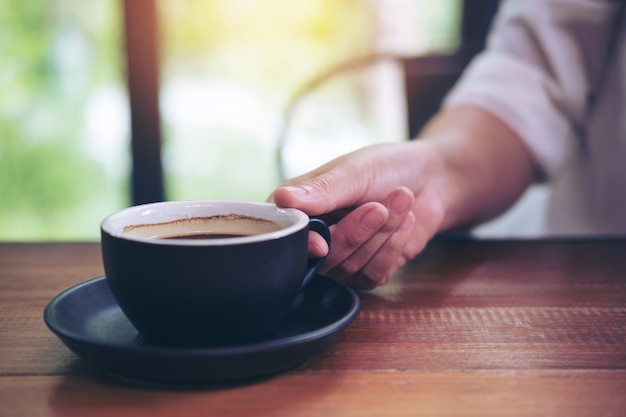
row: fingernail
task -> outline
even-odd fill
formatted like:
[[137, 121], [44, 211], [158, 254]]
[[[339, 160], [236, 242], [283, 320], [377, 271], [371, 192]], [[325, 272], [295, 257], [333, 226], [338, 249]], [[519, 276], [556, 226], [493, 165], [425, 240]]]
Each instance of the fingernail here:
[[294, 196], [299, 197], [305, 197], [309, 195], [309, 189], [304, 187], [294, 186], [283, 186], [283, 189], [287, 190], [288, 192]]
[[377, 208], [372, 208], [363, 214], [360, 220], [360, 224], [365, 230], [370, 231], [374, 231], [379, 229], [384, 224], [387, 219], [385, 212]]
[[413, 228], [414, 222], [414, 217], [412, 213], [408, 213], [408, 214], [401, 224], [398, 228], [397, 231], [399, 232], [403, 232]]
[[327, 256], [329, 248], [326, 242], [322, 239], [319, 241], [315, 239], [309, 239], [309, 253], [314, 257], [318, 257]]
[[409, 195], [402, 192], [398, 192], [392, 199], [389, 205], [389, 209], [392, 214], [396, 216], [402, 215], [407, 212], [413, 203], [413, 198]]

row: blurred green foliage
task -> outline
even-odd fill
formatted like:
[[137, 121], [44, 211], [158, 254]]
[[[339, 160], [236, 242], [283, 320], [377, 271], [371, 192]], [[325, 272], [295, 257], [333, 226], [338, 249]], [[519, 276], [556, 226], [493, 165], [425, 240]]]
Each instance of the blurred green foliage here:
[[[114, 1], [99, 2], [97, 6], [74, 0], [0, 0], [0, 147], [0, 240], [31, 240], [94, 239], [98, 234], [97, 218], [124, 198], [125, 190], [117, 191], [120, 184], [111, 184], [99, 163], [87, 152], [84, 134], [84, 108], [90, 92], [99, 83], [120, 83], [119, 30], [119, 14]], [[74, 51], [62, 50], [70, 43]], [[95, 19], [94, 12], [101, 14]]]

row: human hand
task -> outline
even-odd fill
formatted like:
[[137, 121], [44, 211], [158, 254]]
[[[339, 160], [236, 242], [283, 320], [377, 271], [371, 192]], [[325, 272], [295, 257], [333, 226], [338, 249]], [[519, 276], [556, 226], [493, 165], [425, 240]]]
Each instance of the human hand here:
[[322, 238], [312, 232], [309, 241], [309, 250], [312, 256], [322, 256], [329, 252], [322, 273], [356, 288], [370, 289], [386, 283], [401, 266], [417, 255], [439, 228], [443, 215], [434, 182], [430, 184], [424, 170], [432, 165], [428, 160], [431, 156], [423, 145], [415, 143], [379, 145], [362, 149], [339, 158], [309, 173], [286, 182], [275, 190], [270, 199], [280, 206], [298, 208], [313, 216], [321, 216], [330, 224], [331, 236], [330, 252]]

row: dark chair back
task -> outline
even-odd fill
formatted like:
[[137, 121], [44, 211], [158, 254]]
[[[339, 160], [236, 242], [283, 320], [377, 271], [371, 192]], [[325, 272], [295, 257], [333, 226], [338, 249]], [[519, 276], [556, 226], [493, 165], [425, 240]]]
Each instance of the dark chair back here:
[[484, 48], [487, 35], [498, 6], [499, 0], [464, 0], [463, 5], [459, 47], [455, 52], [448, 54], [429, 55], [405, 59], [403, 65], [409, 128], [409, 137], [414, 138], [424, 126], [429, 119], [437, 112], [445, 96], [459, 78], [462, 72], [473, 57]]

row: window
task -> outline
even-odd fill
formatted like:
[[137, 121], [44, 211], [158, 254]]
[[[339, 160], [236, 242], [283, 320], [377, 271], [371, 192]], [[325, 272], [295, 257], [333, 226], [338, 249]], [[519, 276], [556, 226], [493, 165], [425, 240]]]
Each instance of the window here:
[[374, 142], [406, 140], [400, 69], [394, 62], [376, 60], [347, 71], [340, 72], [302, 94], [297, 106], [289, 107], [290, 102], [302, 87], [325, 71], [349, 62], [382, 53], [404, 56], [455, 49], [458, 33], [459, 1], [369, 0], [309, 0], [294, 2], [270, 0], [214, 1], [162, 0], [161, 5], [164, 51], [163, 56], [161, 109], [165, 126], [164, 163], [168, 199], [222, 198], [264, 200], [281, 180], [276, 154], [280, 139], [284, 140], [284, 176], [291, 176], [304, 172], [340, 154]]
[[[233, 199], [264, 200], [281, 179], [276, 155], [281, 131], [288, 121], [283, 157], [285, 175], [294, 175], [344, 152], [377, 141], [406, 140], [400, 68], [389, 60], [377, 60], [347, 71], [341, 71], [301, 95], [300, 103], [286, 119], [288, 104], [303, 85], [331, 67], [384, 52], [402, 56], [454, 49], [458, 40], [459, 0], [433, 1], [395, 0], [304, 0], [296, 2], [269, 0], [158, 0], [161, 52], [160, 91], [166, 195], [167, 199]], [[0, 60], [0, 182], [0, 240], [98, 240], [98, 224], [105, 215], [129, 204], [129, 116], [121, 22], [121, 9], [119, 1], [42, 0], [10, 1], [0, 12]]]

